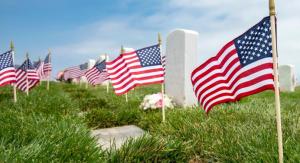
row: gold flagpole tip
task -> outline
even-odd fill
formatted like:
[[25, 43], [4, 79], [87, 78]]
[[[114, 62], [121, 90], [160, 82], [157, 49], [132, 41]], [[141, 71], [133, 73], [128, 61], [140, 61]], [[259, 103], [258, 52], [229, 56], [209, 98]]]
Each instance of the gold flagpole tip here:
[[270, 16], [272, 16], [276, 15], [275, 6], [275, 0], [269, 0], [269, 6]]
[[10, 44], [10, 49], [13, 50], [15, 49], [13, 41], [11, 41]]
[[158, 42], [160, 46], [162, 42], [160, 33], [158, 33]]

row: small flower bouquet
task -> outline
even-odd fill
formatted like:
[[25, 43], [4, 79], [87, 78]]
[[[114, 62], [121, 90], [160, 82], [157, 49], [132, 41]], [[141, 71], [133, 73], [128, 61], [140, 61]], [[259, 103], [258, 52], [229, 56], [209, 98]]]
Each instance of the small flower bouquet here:
[[[157, 94], [146, 95], [143, 100], [143, 101], [140, 106], [143, 110], [154, 109], [162, 108], [162, 103], [163, 103], [162, 99], [162, 95], [161, 93], [157, 93]], [[174, 106], [171, 99], [166, 95], [164, 95], [164, 102], [165, 108], [174, 108]]]

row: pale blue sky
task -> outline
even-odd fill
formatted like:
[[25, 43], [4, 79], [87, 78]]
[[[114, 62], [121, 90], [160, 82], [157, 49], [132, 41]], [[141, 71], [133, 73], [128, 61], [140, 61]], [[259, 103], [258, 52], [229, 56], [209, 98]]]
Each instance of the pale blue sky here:
[[[108, 1], [100, 0], [43, 0], [0, 0], [0, 52], [8, 51], [10, 39], [14, 41], [16, 49], [16, 62], [21, 64], [27, 51], [29, 52], [31, 58], [35, 61], [39, 57], [44, 58], [49, 48], [52, 50], [53, 58], [54, 75], [56, 75], [57, 71], [69, 66], [73, 66], [85, 62], [89, 59], [93, 59], [98, 58], [100, 54], [108, 53], [112, 59], [117, 56], [121, 45], [134, 48], [141, 48], [145, 46], [151, 45], [157, 42], [157, 33], [161, 32], [164, 39], [174, 28], [184, 28], [194, 30], [199, 32], [199, 63], [216, 54], [219, 49], [227, 42], [231, 40], [246, 30], [268, 14], [268, 0], [255, 0], [251, 1], [231, 0], [220, 0], [218, 1], [206, 0], [112, 0]], [[298, 79], [300, 76], [300, 31], [300, 16], [297, 10], [300, 5], [300, 0], [289, 0], [288, 4], [283, 0], [277, 0], [278, 22], [278, 27], [280, 64], [292, 64], [296, 66]]]

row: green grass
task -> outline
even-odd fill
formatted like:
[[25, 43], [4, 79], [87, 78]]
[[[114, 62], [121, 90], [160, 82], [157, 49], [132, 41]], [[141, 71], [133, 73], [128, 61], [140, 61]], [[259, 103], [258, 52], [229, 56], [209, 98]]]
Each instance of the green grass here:
[[95, 141], [89, 137], [89, 131], [81, 119], [77, 117], [78, 108], [62, 90], [60, 86], [56, 85], [55, 84], [49, 92], [40, 87], [31, 91], [28, 97], [22, 93], [19, 93], [18, 102], [14, 104], [11, 97], [8, 93], [11, 91], [10, 88], [3, 88], [1, 94], [7, 94], [7, 98], [1, 98], [0, 107], [1, 105], [0, 120], [0, 162], [71, 162], [75, 161], [86, 162], [100, 161], [102, 157], [101, 151], [95, 147]]
[[[191, 108], [187, 109], [177, 108], [166, 111], [166, 123], [161, 122], [161, 110], [144, 111], [138, 108], [145, 94], [156, 93], [160, 91], [160, 86], [156, 85], [138, 88], [128, 94], [129, 103], [126, 103], [124, 96], [117, 96], [113, 94], [111, 89], [107, 95], [105, 87], [90, 88], [86, 89], [75, 85], [67, 84], [53, 84], [49, 93], [42, 86], [30, 92], [30, 96], [20, 95], [18, 103], [14, 104], [11, 100], [10, 88], [0, 88], [0, 105], [1, 109], [0, 116], [0, 161], [9, 162], [13, 161], [20, 162], [51, 162], [165, 162], [187, 162], [192, 160], [202, 162], [277, 162], [277, 147], [276, 126], [274, 104], [274, 94], [271, 90], [243, 99], [237, 103], [233, 103], [220, 105], [213, 109], [207, 116], [201, 108]], [[281, 93], [284, 158], [286, 162], [300, 162], [300, 88], [293, 93]], [[96, 148], [95, 141], [89, 137], [89, 129], [119, 126], [133, 124], [147, 131], [146, 135], [136, 140], [130, 140], [118, 150], [113, 149], [106, 151]], [[84, 116], [78, 116], [79, 112]]]

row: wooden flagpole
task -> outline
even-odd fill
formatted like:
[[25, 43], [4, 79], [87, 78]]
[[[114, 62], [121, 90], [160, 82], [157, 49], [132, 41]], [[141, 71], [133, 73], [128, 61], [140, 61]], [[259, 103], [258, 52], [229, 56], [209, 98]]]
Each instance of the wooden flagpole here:
[[283, 150], [282, 135], [281, 118], [280, 99], [279, 87], [278, 74], [278, 63], [277, 44], [276, 25], [276, 19], [275, 14], [276, 16], [275, 5], [275, 0], [269, 0], [270, 19], [271, 25], [272, 43], [273, 63], [274, 78], [275, 90], [275, 101], [276, 115], [277, 131], [278, 143], [279, 163], [283, 163]]
[[[47, 72], [48, 70], [47, 75], [47, 89], [49, 92], [50, 86], [50, 75], [51, 77], [50, 72], [48, 68]], [[49, 64], [51, 64], [51, 52], [49, 48], [49, 55], [48, 53], [49, 57]]]
[[[13, 83], [12, 87], [13, 85], [13, 93], [14, 101], [16, 104], [17, 100], [17, 94], [16, 87], [16, 83]], [[14, 53], [14, 49], [15, 51], [13, 41], [11, 41], [10, 48], [12, 53], [13, 63], [13, 67], [14, 65], [14, 60], [15, 62]]]
[[28, 63], [29, 57], [28, 51], [26, 54], [26, 62], [25, 60], [26, 64], [26, 93], [28, 97], [29, 93], [29, 86], [28, 75], [28, 71], [27, 73], [29, 66], [28, 68], [29, 64], [29, 61]]
[[[109, 87], [110, 83], [109, 85], [109, 80], [105, 81], [107, 82], [106, 86], [107, 90], [107, 93], [109, 93]], [[109, 61], [108, 60], [107, 54], [105, 54], [105, 62]]]
[[[121, 53], [122, 55], [125, 51], [123, 45], [121, 47]], [[128, 93], [125, 93], [125, 97], [127, 103], [128, 101]]]
[[[87, 90], [88, 86], [88, 82], [87, 80], [85, 87]], [[80, 79], [79, 79], [80, 81], [82, 80]]]
[[[161, 85], [161, 89], [162, 99], [162, 122], [165, 122], [165, 108], [164, 93], [164, 81]], [[159, 32], [158, 34], [158, 40], [160, 51], [160, 56], [162, 57], [161, 53], [161, 43], [162, 45], [161, 36]], [[161, 57], [161, 61], [162, 59]]]

